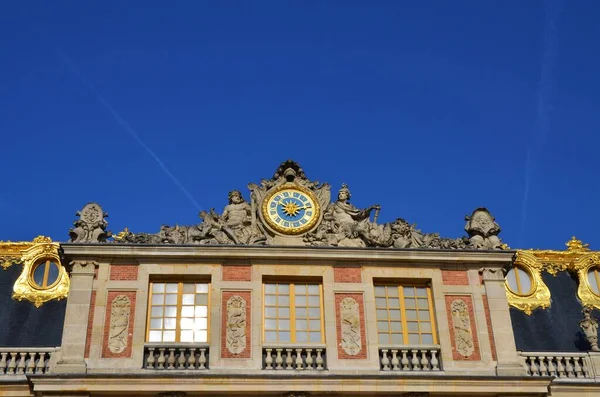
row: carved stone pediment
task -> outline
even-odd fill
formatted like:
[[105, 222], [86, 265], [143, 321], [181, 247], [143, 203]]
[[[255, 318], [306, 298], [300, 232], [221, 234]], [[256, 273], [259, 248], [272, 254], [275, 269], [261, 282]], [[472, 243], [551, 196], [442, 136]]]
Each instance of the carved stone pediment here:
[[[381, 208], [378, 204], [365, 208], [358, 208], [351, 203], [351, 192], [347, 185], [343, 184], [332, 203], [329, 184], [310, 180], [298, 163], [288, 160], [280, 164], [271, 178], [248, 184], [249, 200], [245, 200], [243, 192], [234, 190], [229, 193], [228, 203], [220, 214], [213, 209], [200, 212], [201, 223], [189, 226], [161, 226], [159, 233], [133, 233], [127, 229], [113, 236], [113, 243], [162, 244], [277, 245], [284, 241], [289, 245], [355, 247], [462, 249], [478, 249], [491, 250], [508, 248], [498, 238], [500, 228], [486, 208], [477, 208], [467, 219], [465, 230], [468, 236], [451, 239], [441, 237], [436, 233], [424, 233], [402, 218], [386, 223], [377, 223]], [[104, 213], [90, 203], [79, 213], [80, 219], [71, 233], [73, 242], [92, 242], [101, 241], [107, 233]]]

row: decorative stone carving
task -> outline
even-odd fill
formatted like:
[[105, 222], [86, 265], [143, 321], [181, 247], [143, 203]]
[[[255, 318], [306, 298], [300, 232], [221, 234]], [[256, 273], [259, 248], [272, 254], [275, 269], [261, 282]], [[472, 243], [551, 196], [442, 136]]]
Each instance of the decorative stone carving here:
[[468, 308], [465, 302], [460, 299], [456, 299], [451, 304], [451, 311], [455, 343], [457, 351], [464, 357], [469, 357], [474, 351], [474, 345], [471, 327], [471, 322]]
[[343, 299], [340, 303], [341, 329], [342, 339], [341, 346], [345, 353], [353, 356], [358, 354], [361, 350], [362, 346], [362, 342], [360, 324], [359, 305], [355, 299], [348, 297]]
[[499, 238], [497, 237], [501, 230], [494, 218], [486, 208], [478, 208], [472, 212], [472, 216], [466, 216], [465, 219], [467, 222], [465, 226], [465, 230], [469, 237], [469, 244], [468, 248], [494, 250], [499, 249], [503, 249], [503, 245]]
[[107, 215], [97, 203], [89, 203], [75, 214], [80, 218], [74, 222], [75, 228], [69, 230], [70, 239], [69, 242], [82, 243], [88, 243], [105, 242], [107, 238], [112, 236], [111, 231], [106, 231], [108, 224], [104, 218], [108, 217], [108, 213]]
[[233, 354], [240, 354], [246, 347], [246, 302], [240, 295], [234, 295], [228, 299], [227, 304], [226, 344], [227, 349]]
[[98, 264], [97, 262], [93, 261], [72, 261], [70, 262], [71, 268], [71, 273], [74, 274], [95, 274], [95, 270]]
[[[169, 244], [217, 244], [270, 245], [275, 244], [276, 235], [286, 235], [285, 231], [276, 230], [265, 221], [262, 207], [279, 187], [283, 189], [286, 184], [299, 186], [310, 191], [316, 198], [320, 209], [316, 226], [307, 228], [308, 232], [297, 232], [301, 238], [289, 240], [298, 245], [352, 247], [418, 248], [451, 249], [507, 249], [497, 236], [500, 229], [489, 212], [483, 208], [478, 208], [467, 219], [466, 230], [469, 236], [453, 239], [440, 237], [438, 233], [423, 233], [412, 224], [401, 218], [389, 223], [377, 224], [380, 208], [379, 204], [363, 209], [359, 209], [350, 203], [351, 192], [346, 184], [342, 185], [335, 202], [331, 203], [330, 185], [309, 180], [300, 166], [292, 160], [287, 160], [278, 167], [271, 179], [263, 179], [259, 184], [253, 183], [247, 184], [250, 191], [250, 203], [245, 201], [240, 191], [234, 190], [229, 193], [229, 203], [220, 215], [213, 210], [200, 212], [201, 223], [190, 226], [162, 226], [158, 233], [133, 233], [126, 229], [113, 237], [114, 243]], [[76, 229], [72, 233], [77, 237], [72, 241], [85, 241], [84, 232]]]
[[118, 295], [113, 300], [111, 304], [110, 325], [108, 344], [109, 350], [113, 353], [117, 354], [122, 352], [126, 349], [128, 342], [128, 334], [131, 305], [130, 299], [125, 295]]
[[506, 273], [506, 270], [503, 268], [481, 268], [478, 272], [482, 275], [483, 281], [490, 280], [503, 281]]
[[588, 342], [590, 343], [592, 351], [600, 351], [598, 344], [598, 321], [592, 317], [592, 307], [583, 307], [582, 312], [584, 317], [579, 324]]

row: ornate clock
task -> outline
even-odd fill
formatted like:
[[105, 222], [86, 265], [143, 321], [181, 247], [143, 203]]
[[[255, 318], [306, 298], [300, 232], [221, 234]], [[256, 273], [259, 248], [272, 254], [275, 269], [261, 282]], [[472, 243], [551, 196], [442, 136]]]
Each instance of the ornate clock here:
[[320, 206], [316, 196], [311, 190], [294, 183], [286, 183], [268, 192], [263, 201], [262, 208], [262, 212], [263, 218], [269, 227], [283, 234], [292, 235], [298, 235], [306, 232], [312, 229], [318, 221], [320, 216]]

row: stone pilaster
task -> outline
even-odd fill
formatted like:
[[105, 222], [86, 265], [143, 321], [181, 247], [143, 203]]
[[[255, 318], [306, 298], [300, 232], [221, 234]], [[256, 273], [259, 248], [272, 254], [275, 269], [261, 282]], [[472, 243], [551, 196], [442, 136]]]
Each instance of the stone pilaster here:
[[526, 369], [520, 364], [515, 342], [509, 308], [504, 283], [506, 282], [504, 277], [505, 273], [503, 268], [499, 267], [497, 268], [486, 268], [480, 269], [487, 298], [489, 307], [491, 324], [493, 329], [494, 339], [497, 355], [497, 364], [496, 371], [498, 376], [522, 376], [526, 375]]
[[86, 373], [86, 365], [84, 357], [87, 333], [88, 320], [91, 302], [92, 289], [95, 270], [97, 263], [90, 261], [75, 261], [71, 263], [71, 284], [66, 309], [62, 339], [61, 350], [61, 358], [53, 369], [54, 373]]

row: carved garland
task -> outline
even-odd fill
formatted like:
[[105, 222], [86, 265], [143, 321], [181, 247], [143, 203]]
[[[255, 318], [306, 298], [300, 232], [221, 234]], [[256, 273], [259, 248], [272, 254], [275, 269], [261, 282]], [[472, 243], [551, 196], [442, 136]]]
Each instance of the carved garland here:
[[128, 333], [131, 310], [131, 300], [125, 295], [118, 295], [113, 300], [111, 306], [110, 328], [109, 333], [108, 347], [111, 352], [117, 354], [122, 352], [126, 349], [128, 342]]
[[239, 354], [243, 352], [246, 347], [246, 302], [240, 295], [234, 295], [228, 299], [227, 304], [226, 344], [227, 349], [233, 354]]
[[457, 351], [464, 357], [470, 357], [474, 351], [474, 344], [471, 327], [471, 321], [467, 305], [462, 299], [457, 299], [451, 302], [451, 311], [455, 342]]
[[508, 281], [505, 282], [508, 304], [524, 312], [529, 316], [537, 307], [546, 308], [550, 306], [550, 291], [543, 281], [541, 275], [543, 264], [532, 254], [528, 252], [518, 251], [515, 261], [515, 266], [519, 266], [525, 269], [531, 278], [532, 289], [530, 293], [526, 295], [520, 295], [515, 293], [509, 288]]
[[340, 302], [341, 329], [342, 339], [341, 346], [345, 353], [353, 356], [358, 354], [362, 348], [362, 341], [360, 325], [359, 305], [355, 299], [347, 297]]

